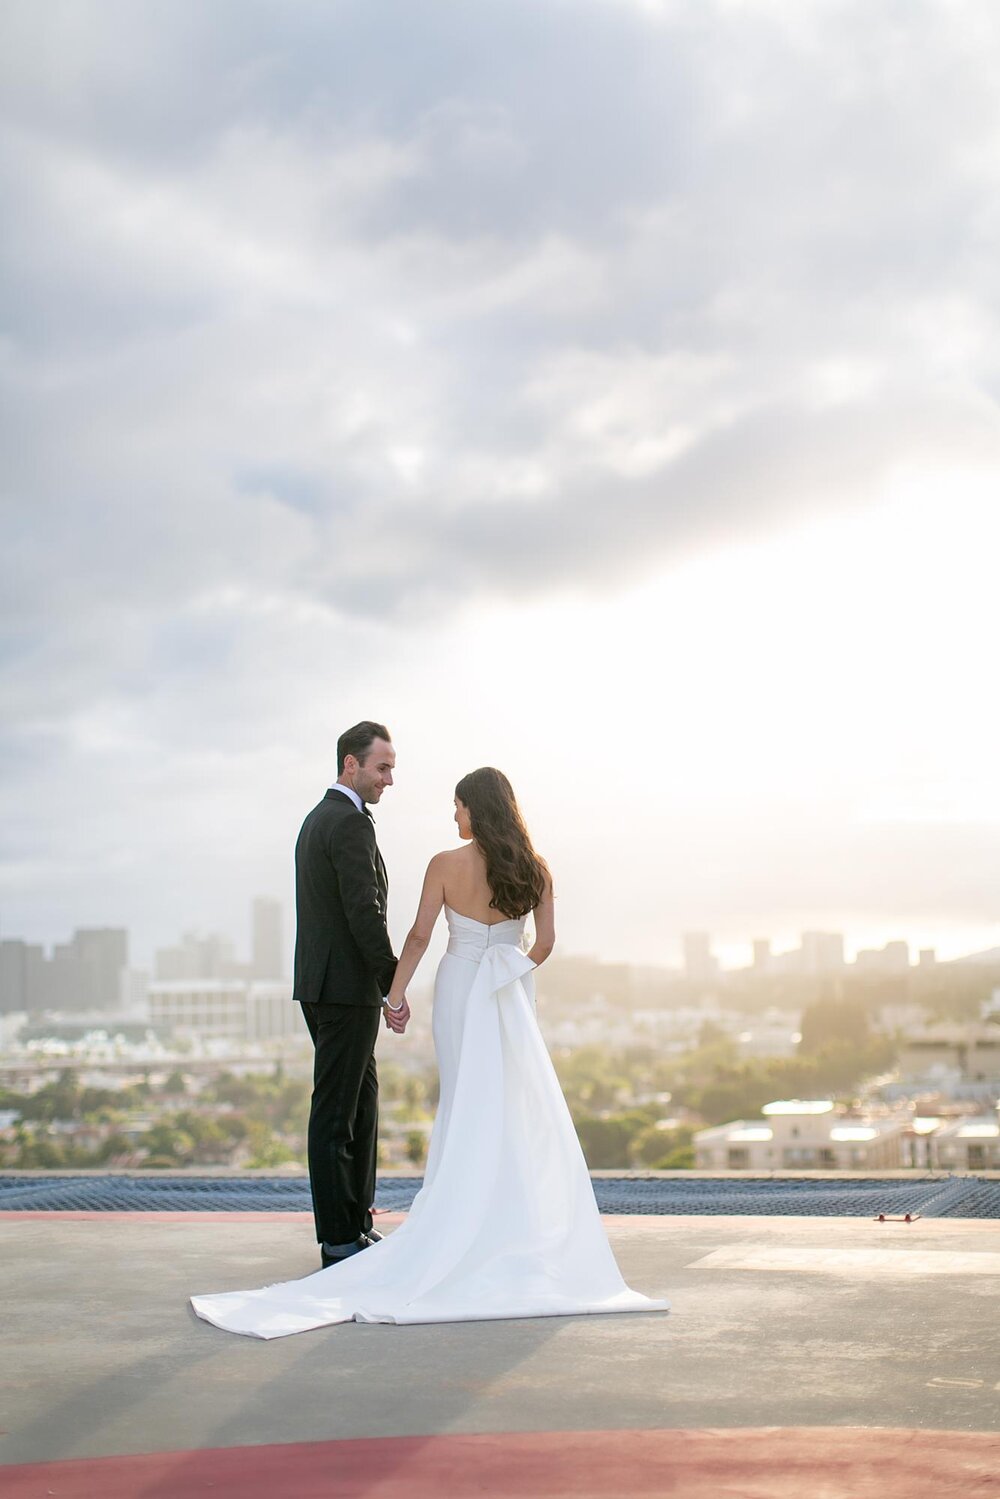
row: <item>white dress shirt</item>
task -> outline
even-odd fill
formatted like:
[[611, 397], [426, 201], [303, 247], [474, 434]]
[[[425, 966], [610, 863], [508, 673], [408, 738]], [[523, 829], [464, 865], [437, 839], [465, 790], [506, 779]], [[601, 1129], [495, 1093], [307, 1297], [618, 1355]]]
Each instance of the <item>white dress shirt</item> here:
[[333, 784], [329, 789], [342, 793], [351, 799], [354, 803], [359, 811], [364, 811], [364, 805], [361, 798], [353, 788], [338, 781]]

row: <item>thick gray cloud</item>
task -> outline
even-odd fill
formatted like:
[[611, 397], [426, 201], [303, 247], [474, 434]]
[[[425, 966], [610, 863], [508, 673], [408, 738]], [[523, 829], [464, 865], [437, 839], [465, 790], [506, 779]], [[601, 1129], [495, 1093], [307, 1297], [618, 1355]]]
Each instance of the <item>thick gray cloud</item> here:
[[[1000, 464], [997, 273], [1000, 19], [991, 3], [856, 4], [490, 0], [475, 5], [143, 0], [9, 0], [2, 15], [0, 185], [5, 200], [0, 345], [4, 487], [2, 685], [12, 724], [0, 743], [7, 776], [12, 890], [43, 893], [48, 800], [57, 784], [81, 774], [107, 808], [121, 767], [139, 760], [186, 768], [168, 796], [187, 799], [205, 764], [184, 759], [208, 741], [222, 758], [274, 742], [291, 696], [308, 690], [307, 642], [350, 639], [373, 664], [393, 652], [393, 630], [432, 629], [481, 598], [532, 600], [571, 586], [604, 596], [670, 561], [801, 518], [869, 504], [898, 465]], [[126, 834], [110, 814], [108, 846], [121, 849]]]

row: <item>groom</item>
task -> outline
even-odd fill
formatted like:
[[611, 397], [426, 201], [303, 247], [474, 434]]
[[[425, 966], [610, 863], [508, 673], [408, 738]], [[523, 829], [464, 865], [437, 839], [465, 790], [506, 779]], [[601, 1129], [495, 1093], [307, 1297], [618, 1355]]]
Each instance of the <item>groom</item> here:
[[[375, 1189], [378, 1106], [378, 1085], [374, 1050], [380, 1019], [396, 965], [386, 925], [387, 879], [369, 808], [393, 782], [395, 755], [386, 726], [366, 720], [341, 734], [337, 746], [337, 780], [303, 822], [295, 850], [297, 923], [293, 998], [300, 1003], [315, 1047], [314, 1080], [308, 1135], [308, 1158], [316, 1228], [324, 1268], [358, 1253], [381, 1236], [373, 1229], [370, 1209]], [[388, 1027], [401, 1032], [410, 1014], [405, 1000], [399, 1012], [385, 1011]]]

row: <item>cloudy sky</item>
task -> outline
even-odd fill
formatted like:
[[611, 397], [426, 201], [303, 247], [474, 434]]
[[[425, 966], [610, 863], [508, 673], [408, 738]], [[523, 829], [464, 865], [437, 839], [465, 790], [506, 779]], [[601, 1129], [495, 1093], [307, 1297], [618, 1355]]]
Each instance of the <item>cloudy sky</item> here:
[[186, 928], [223, 929], [245, 946], [249, 897], [270, 892], [291, 904], [291, 851], [299, 821], [332, 777], [336, 733], [362, 716], [385, 719], [398, 747], [398, 781], [378, 812], [397, 938], [405, 933], [428, 854], [452, 841], [451, 792], [458, 775], [483, 762], [506, 769], [556, 875], [562, 950], [669, 963], [682, 929], [707, 928], [734, 961], [757, 934], [789, 942], [802, 927], [844, 929], [853, 947], [901, 935], [950, 955], [1000, 940], [1000, 832], [997, 562], [1000, 555], [1000, 12], [975, 0], [437, 0], [6, 0], [2, 14], [0, 407], [4, 429], [0, 932], [51, 943], [78, 925], [128, 925], [138, 962]]

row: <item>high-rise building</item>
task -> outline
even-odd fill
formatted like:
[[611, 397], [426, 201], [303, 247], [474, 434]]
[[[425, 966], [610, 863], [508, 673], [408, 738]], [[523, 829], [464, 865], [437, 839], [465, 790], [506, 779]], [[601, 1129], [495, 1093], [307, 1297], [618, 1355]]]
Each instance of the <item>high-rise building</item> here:
[[96, 929], [77, 929], [72, 940], [74, 951], [86, 974], [91, 1007], [99, 1009], [117, 1009], [121, 1001], [121, 973], [128, 965], [128, 932], [123, 929], [100, 928]]
[[283, 942], [282, 938], [283, 914], [281, 903], [275, 899], [267, 897], [256, 897], [252, 904], [252, 952], [251, 969], [254, 980], [280, 980], [283, 976]]
[[85, 1010], [94, 1008], [91, 993], [91, 976], [77, 953], [73, 941], [54, 944], [51, 956], [45, 963], [43, 977], [43, 1008], [60, 1011]]
[[235, 964], [233, 942], [219, 934], [202, 935], [190, 932], [183, 934], [177, 946], [156, 950], [154, 965], [155, 982], [184, 982], [197, 979], [212, 979], [227, 980], [245, 976], [234, 971], [241, 965]]
[[0, 1013], [37, 1011], [44, 1007], [44, 954], [41, 946], [28, 943], [20, 939], [4, 939], [0, 944]]
[[682, 935], [683, 955], [685, 976], [690, 980], [696, 982], [703, 982], [714, 978], [717, 973], [717, 961], [710, 951], [710, 935], [700, 932], [689, 932]]
[[6, 1013], [27, 1010], [25, 971], [25, 955], [27, 944], [18, 939], [5, 939], [0, 942], [0, 1013]]
[[904, 940], [899, 939], [887, 943], [884, 948], [885, 966], [888, 971], [900, 973], [908, 971], [910, 966], [910, 955], [908, 943]]
[[77, 929], [68, 943], [55, 944], [51, 959], [43, 966], [42, 1007], [59, 1010], [114, 1010], [119, 1008], [121, 996], [121, 973], [128, 963], [128, 933], [123, 929]]
[[802, 933], [801, 946], [801, 972], [810, 975], [822, 975], [837, 972], [844, 967], [844, 938], [842, 934], [812, 931]]
[[908, 972], [910, 965], [909, 945], [903, 939], [888, 942], [882, 949], [862, 949], [857, 952], [855, 958], [855, 967], [862, 971], [900, 974]]
[[753, 940], [752, 948], [753, 954], [752, 965], [756, 973], [766, 973], [771, 969], [772, 960], [771, 940], [766, 938], [758, 938]]

